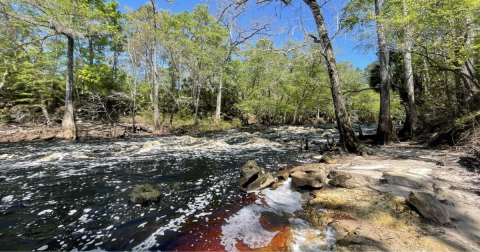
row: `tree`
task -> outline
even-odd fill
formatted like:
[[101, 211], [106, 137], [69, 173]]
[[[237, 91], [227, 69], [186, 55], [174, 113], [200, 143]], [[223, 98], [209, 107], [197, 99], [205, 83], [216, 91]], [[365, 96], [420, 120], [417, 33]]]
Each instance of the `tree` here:
[[[105, 12], [100, 8], [96, 9], [104, 1], [76, 1], [72, 2], [67, 0], [49, 1], [45, 0], [41, 1], [27, 0], [2, 0], [0, 3], [0, 13], [17, 20], [39, 28], [47, 30], [55, 35], [62, 35], [66, 37], [67, 41], [67, 54], [65, 104], [65, 110], [60, 131], [57, 135], [58, 139], [73, 140], [77, 139], [77, 131], [75, 121], [73, 99], [73, 65], [74, 45], [75, 39], [84, 39], [87, 35], [87, 31], [101, 35], [105, 35], [108, 30], [108, 25], [104, 25], [101, 21], [105, 16]], [[110, 3], [118, 8], [118, 4], [112, 2]]]
[[[326, 27], [326, 23], [320, 6], [316, 0], [302, 0], [309, 8], [313, 16], [317, 29], [319, 38], [310, 34], [316, 43], [321, 44], [323, 51], [322, 55], [326, 61], [330, 82], [330, 86], [335, 110], [335, 114], [340, 136], [340, 146], [345, 150], [352, 152], [357, 152], [359, 145], [354, 133], [353, 128], [349, 120], [342, 93], [340, 79], [337, 67], [336, 59], [334, 54], [330, 36]], [[293, 0], [275, 0], [283, 2], [286, 5], [290, 4]], [[262, 0], [256, 2], [259, 3], [271, 2], [274, 0]], [[238, 2], [240, 3], [247, 2], [244, 0]]]
[[251, 7], [248, 2], [246, 2], [240, 5], [235, 5], [236, 0], [229, 0], [227, 1], [221, 1], [221, 5], [218, 8], [218, 20], [228, 31], [228, 38], [226, 50], [222, 50], [224, 52], [219, 65], [219, 81], [217, 91], [216, 110], [214, 118], [215, 122], [219, 123], [221, 119], [222, 92], [224, 81], [224, 77], [225, 67], [229, 64], [236, 49], [250, 39], [257, 35], [268, 35], [268, 30], [269, 22], [263, 22], [259, 20], [250, 21], [251, 27], [241, 27], [237, 22], [245, 13], [249, 11]]
[[387, 48], [385, 33], [385, 27], [381, 19], [382, 9], [382, 0], [375, 0], [375, 12], [377, 19], [378, 52], [379, 56], [380, 68], [380, 75], [381, 79], [380, 88], [380, 106], [379, 123], [377, 129], [376, 139], [377, 143], [382, 144], [387, 144], [394, 141], [398, 141], [398, 140], [393, 129], [393, 125], [390, 113], [390, 97], [389, 74], [389, 70], [388, 62], [389, 58]]
[[159, 116], [158, 100], [159, 94], [158, 74], [157, 63], [157, 20], [156, 7], [155, 0], [151, 0], [153, 13], [153, 28], [154, 34], [152, 50], [153, 50], [153, 54], [152, 67], [153, 71], [152, 75], [153, 77], [154, 91], [153, 95], [154, 99], [153, 101], [154, 109], [154, 130], [158, 132], [161, 128], [161, 124]]

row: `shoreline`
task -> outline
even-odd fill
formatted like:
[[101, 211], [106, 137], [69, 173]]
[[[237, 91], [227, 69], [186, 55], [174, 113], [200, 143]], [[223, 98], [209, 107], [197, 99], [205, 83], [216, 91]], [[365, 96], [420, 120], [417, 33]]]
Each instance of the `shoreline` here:
[[[337, 242], [332, 246], [337, 251], [368, 251], [372, 250], [415, 251], [423, 251], [480, 250], [480, 224], [480, 169], [474, 165], [467, 163], [468, 153], [456, 150], [442, 150], [430, 148], [410, 142], [403, 142], [387, 146], [367, 145], [373, 154], [360, 156], [349, 154], [333, 158], [329, 164], [325, 164], [326, 174], [332, 171], [340, 171], [363, 176], [368, 183], [354, 188], [345, 188], [332, 186], [326, 180], [322, 189], [308, 191], [300, 190], [308, 199], [303, 206], [299, 216], [310, 223], [318, 230], [323, 231], [329, 226], [335, 230]], [[444, 225], [440, 225], [424, 217], [405, 200], [411, 191], [419, 191], [431, 194], [450, 211], [451, 223]], [[447, 183], [447, 187], [436, 190], [425, 188], [412, 188], [389, 183], [385, 178], [385, 172], [394, 172], [419, 175], [428, 180], [430, 179]], [[28, 140], [25, 135], [41, 136], [28, 141], [39, 141], [43, 135], [53, 134], [60, 126], [53, 127], [31, 124], [18, 125], [12, 124], [0, 124], [0, 142], [5, 142], [1, 132], [14, 132], [17, 142]], [[87, 125], [81, 132], [92, 133], [97, 132], [97, 134], [111, 132], [108, 124], [93, 125], [88, 123], [79, 123], [80, 127]], [[127, 137], [146, 137], [161, 136], [147, 130]], [[113, 139], [106, 136], [94, 138], [87, 134], [80, 141], [88, 139]], [[129, 124], [121, 124], [117, 127], [127, 128]], [[310, 155], [314, 150], [305, 153]], [[10, 139], [15, 139], [12, 134]]]
[[[369, 251], [373, 250], [388, 251], [475, 251], [480, 250], [480, 203], [480, 170], [462, 161], [467, 154], [461, 151], [437, 150], [406, 142], [387, 146], [370, 146], [376, 155], [368, 156], [347, 155], [337, 159], [335, 164], [326, 164], [326, 173], [337, 171], [364, 176], [366, 184], [348, 188], [327, 184], [321, 189], [303, 193], [310, 199], [304, 204], [302, 217], [319, 230], [323, 230], [329, 225], [336, 231], [336, 243], [331, 247], [337, 251]], [[410, 192], [419, 192], [432, 195], [436, 202], [449, 211], [450, 223], [440, 224], [425, 216], [409, 202]], [[389, 172], [411, 176], [416, 176], [424, 180], [417, 183], [433, 181], [446, 186], [432, 190], [427, 186], [409, 187], [385, 178]]]

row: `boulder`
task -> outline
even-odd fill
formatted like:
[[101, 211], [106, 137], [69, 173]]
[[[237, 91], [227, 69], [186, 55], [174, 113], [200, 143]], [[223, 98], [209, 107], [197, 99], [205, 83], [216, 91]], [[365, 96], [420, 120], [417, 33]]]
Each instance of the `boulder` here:
[[406, 200], [418, 210], [423, 217], [430, 219], [437, 223], [442, 225], [450, 223], [450, 219], [448, 210], [432, 195], [428, 193], [424, 192], [420, 192], [412, 191]]
[[246, 188], [247, 186], [258, 178], [261, 171], [259, 167], [257, 165], [256, 161], [252, 160], [249, 160], [241, 169], [241, 177], [239, 183], [241, 188]]
[[292, 173], [291, 172], [292, 182], [292, 187], [299, 188], [319, 189], [322, 188], [325, 181], [325, 174], [320, 172], [312, 172], [308, 173], [303, 171], [297, 171]]
[[292, 173], [299, 171], [305, 172], [308, 173], [321, 173], [325, 174], [325, 164], [321, 163], [314, 163], [312, 164], [308, 164], [296, 167], [291, 170], [291, 174]]
[[341, 171], [331, 170], [328, 176], [331, 180], [329, 182], [330, 185], [338, 187], [347, 188], [349, 189], [367, 185], [367, 182], [363, 176], [359, 174], [351, 173]]
[[287, 180], [290, 176], [290, 171], [288, 169], [284, 169], [286, 170], [283, 170], [276, 172], [273, 176], [279, 180]]
[[268, 173], [264, 174], [260, 174], [260, 175], [256, 180], [249, 184], [248, 185], [244, 190], [248, 192], [253, 191], [260, 190], [270, 186], [275, 183], [275, 180], [271, 173]]
[[449, 188], [450, 186], [448, 183], [440, 181], [433, 180], [433, 179], [427, 176], [423, 175], [409, 173], [395, 172], [384, 172], [383, 177], [386, 179], [388, 184], [397, 185], [408, 187], [415, 189], [420, 189], [424, 188], [433, 191], [437, 188]]
[[151, 185], [147, 184], [143, 185], [135, 185], [135, 186], [132, 192], [129, 196], [130, 201], [131, 201], [137, 204], [142, 204], [147, 203], [158, 202], [160, 199], [160, 192], [154, 189]]

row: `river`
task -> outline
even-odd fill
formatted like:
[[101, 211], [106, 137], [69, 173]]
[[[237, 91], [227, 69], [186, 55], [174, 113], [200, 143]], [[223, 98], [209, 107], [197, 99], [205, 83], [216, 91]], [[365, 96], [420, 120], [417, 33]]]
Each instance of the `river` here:
[[[258, 224], [260, 216], [267, 212], [281, 216], [290, 213], [289, 222], [299, 239], [290, 249], [303, 250], [316, 244], [302, 245], [301, 233], [308, 229], [308, 224], [290, 216], [300, 207], [301, 198], [299, 193], [291, 191], [287, 180], [278, 190], [267, 190], [248, 194], [238, 190], [239, 169], [249, 160], [255, 160], [266, 171], [276, 171], [304, 163], [315, 162], [299, 150], [300, 139], [308, 135], [311, 150], [318, 150], [318, 145], [323, 144], [326, 138], [338, 137], [336, 129], [330, 126], [278, 126], [265, 129], [259, 132], [236, 130], [202, 136], [172, 136], [157, 138], [140, 138], [67, 142], [0, 143], [0, 250], [162, 250], [219, 250], [236, 251], [239, 246], [252, 249], [266, 247], [278, 232], [265, 230]], [[150, 184], [162, 193], [160, 203], [144, 206], [128, 202], [128, 195], [136, 184]], [[328, 244], [332, 241], [332, 231], [315, 234], [324, 237]]]

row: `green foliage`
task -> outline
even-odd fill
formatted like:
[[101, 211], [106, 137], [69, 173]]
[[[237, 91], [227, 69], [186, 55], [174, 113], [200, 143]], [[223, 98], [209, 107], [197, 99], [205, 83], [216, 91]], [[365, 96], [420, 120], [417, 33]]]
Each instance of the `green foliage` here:
[[11, 118], [10, 112], [8, 108], [6, 107], [4, 107], [1, 112], [0, 117], [0, 122], [6, 123], [10, 122]]

